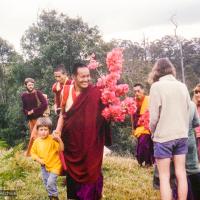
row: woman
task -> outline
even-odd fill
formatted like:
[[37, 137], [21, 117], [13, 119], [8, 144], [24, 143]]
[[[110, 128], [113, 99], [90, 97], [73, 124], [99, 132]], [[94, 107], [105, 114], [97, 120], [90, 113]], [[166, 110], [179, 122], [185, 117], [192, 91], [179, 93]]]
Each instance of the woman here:
[[[193, 100], [196, 105], [199, 116], [200, 116], [200, 83], [198, 84], [197, 84], [195, 88], [193, 90], [194, 94], [193, 92]], [[195, 129], [196, 137], [197, 145], [197, 149], [199, 161], [200, 161], [200, 127], [198, 127]]]

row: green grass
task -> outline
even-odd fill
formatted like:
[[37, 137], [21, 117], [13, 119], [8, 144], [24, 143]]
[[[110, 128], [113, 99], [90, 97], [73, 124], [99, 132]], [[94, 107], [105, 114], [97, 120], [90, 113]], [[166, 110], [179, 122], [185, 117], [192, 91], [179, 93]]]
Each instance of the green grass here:
[[[136, 161], [130, 158], [121, 157], [113, 156], [108, 156], [104, 158], [103, 168], [104, 180], [103, 200], [160, 200], [158, 191], [153, 190], [152, 185], [152, 168], [142, 168], [138, 166]], [[44, 200], [48, 199], [47, 194], [41, 180], [40, 169], [39, 165], [30, 158], [24, 157], [23, 153], [18, 146], [17, 148], [6, 151], [1, 150], [0, 155], [0, 188], [8, 189], [13, 190], [14, 188], [17, 192], [17, 199], [22, 200]], [[59, 177], [58, 182], [58, 187], [60, 200], [66, 199], [66, 189], [63, 185], [64, 177]]]

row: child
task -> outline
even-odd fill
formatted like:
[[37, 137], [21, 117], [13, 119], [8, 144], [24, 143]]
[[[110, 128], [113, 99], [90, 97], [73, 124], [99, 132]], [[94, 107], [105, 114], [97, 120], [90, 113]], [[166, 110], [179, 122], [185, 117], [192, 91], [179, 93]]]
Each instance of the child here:
[[61, 139], [58, 135], [50, 135], [51, 127], [52, 129], [52, 124], [51, 120], [47, 117], [42, 117], [37, 120], [36, 126], [38, 133], [38, 138], [35, 140], [31, 149], [31, 157], [40, 164], [41, 164], [41, 169], [43, 181], [49, 196], [49, 200], [58, 200], [58, 194], [56, 182], [57, 181], [57, 177], [61, 172], [62, 168], [61, 163], [59, 156], [59, 151], [63, 151], [64, 149], [64, 145]]

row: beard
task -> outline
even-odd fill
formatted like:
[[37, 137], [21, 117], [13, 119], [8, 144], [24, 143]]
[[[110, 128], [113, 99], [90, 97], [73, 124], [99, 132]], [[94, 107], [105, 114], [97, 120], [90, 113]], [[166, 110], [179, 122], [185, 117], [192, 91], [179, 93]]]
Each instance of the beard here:
[[29, 93], [33, 92], [34, 88], [26, 88]]

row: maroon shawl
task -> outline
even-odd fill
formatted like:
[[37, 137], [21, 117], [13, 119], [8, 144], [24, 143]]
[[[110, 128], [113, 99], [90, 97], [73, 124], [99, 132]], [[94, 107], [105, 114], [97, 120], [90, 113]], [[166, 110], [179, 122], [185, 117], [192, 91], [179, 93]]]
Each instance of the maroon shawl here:
[[67, 113], [64, 113], [64, 124], [62, 134], [62, 139], [65, 145], [64, 155], [68, 170], [68, 172], [72, 178], [76, 181], [80, 183], [91, 183], [96, 181], [100, 175], [103, 155], [103, 150], [105, 142], [105, 138], [110, 138], [110, 127], [108, 123], [102, 116], [101, 114], [103, 107], [100, 97], [101, 95], [99, 89], [93, 86], [89, 86], [88, 88], [79, 95], [70, 109]]

